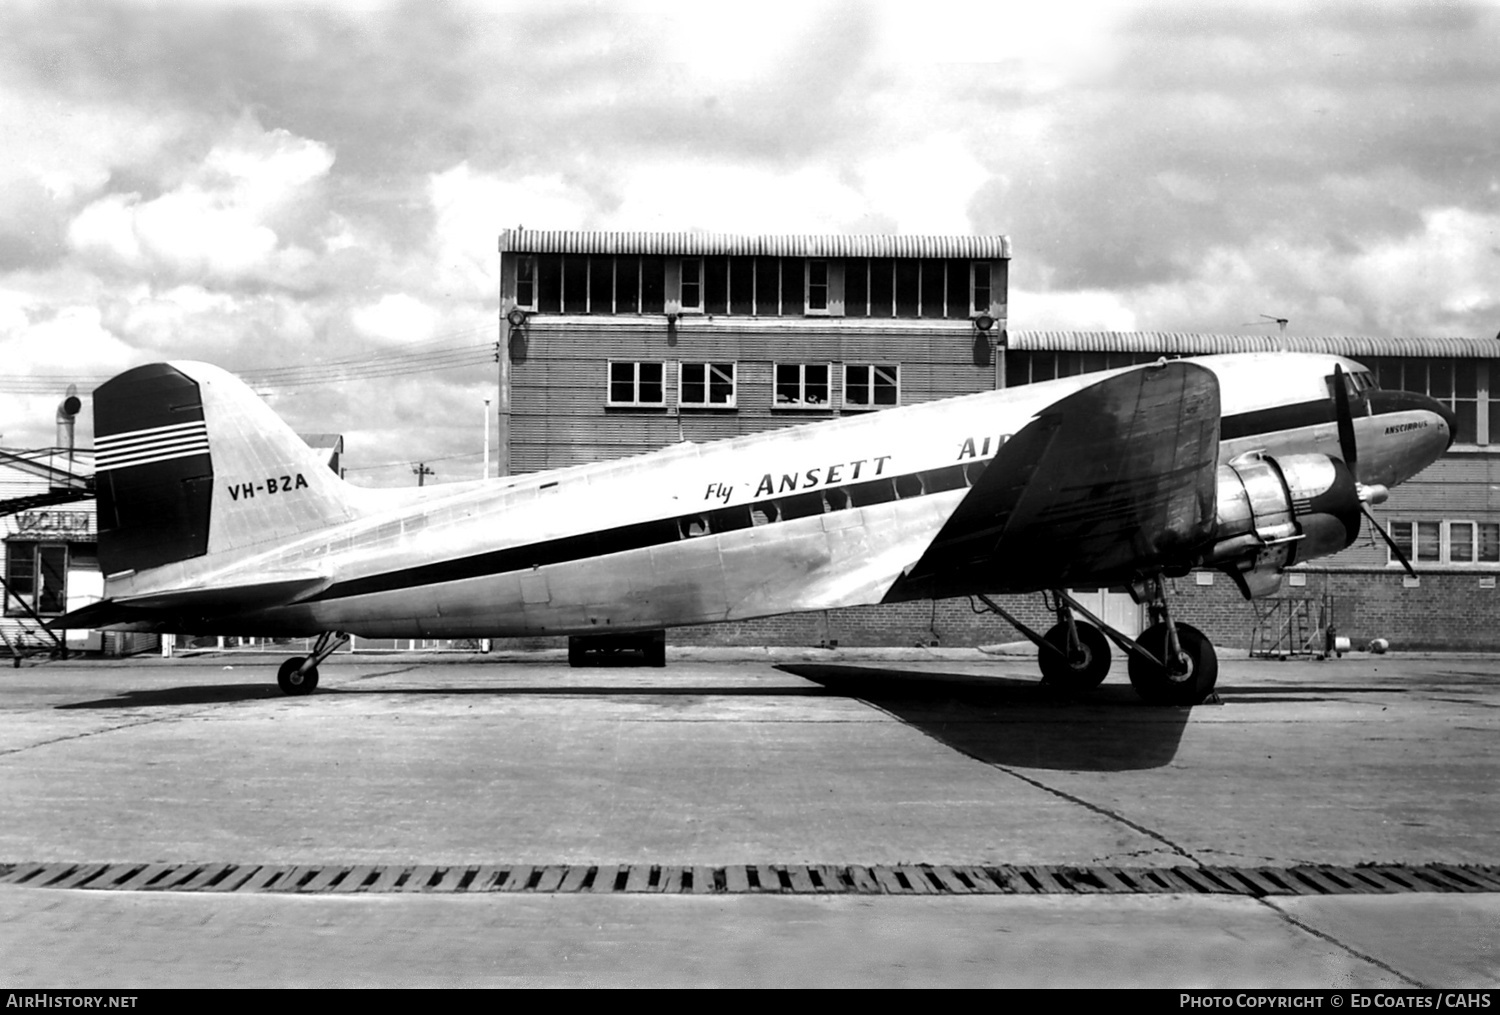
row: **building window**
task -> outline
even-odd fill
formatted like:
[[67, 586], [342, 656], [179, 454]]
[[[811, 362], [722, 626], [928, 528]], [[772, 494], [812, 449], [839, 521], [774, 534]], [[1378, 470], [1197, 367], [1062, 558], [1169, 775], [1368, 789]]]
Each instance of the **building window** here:
[[611, 314], [615, 312], [614, 303], [614, 284], [615, 258], [606, 256], [589, 257], [588, 276], [588, 312], [592, 314]]
[[683, 258], [681, 263], [680, 306], [683, 312], [702, 312], [704, 308], [703, 301], [703, 261], [699, 258]]
[[736, 407], [736, 371], [734, 363], [682, 363], [679, 367], [679, 405], [686, 407], [731, 408]]
[[991, 263], [975, 260], [971, 265], [970, 304], [970, 312], [972, 316], [989, 315], [992, 297]]
[[661, 407], [665, 405], [664, 364], [660, 362], [621, 362], [609, 361], [608, 366], [608, 392], [607, 405], [624, 407], [635, 406]]
[[66, 579], [68, 563], [68, 549], [66, 544], [41, 543], [26, 541], [7, 542], [5, 577], [10, 594], [5, 597], [4, 616], [26, 616], [29, 612], [15, 600], [20, 598], [40, 616], [54, 616], [64, 614], [66, 607]]
[[827, 259], [813, 258], [806, 261], [805, 307], [808, 314], [827, 314], [829, 306], [829, 284], [828, 280], [829, 268]]
[[773, 408], [813, 409], [828, 410], [831, 402], [830, 379], [830, 368], [828, 364], [787, 364], [777, 363], [774, 368], [775, 384]]
[[1373, 369], [1381, 388], [1424, 393], [1450, 407], [1457, 417], [1454, 443], [1472, 445], [1492, 444], [1490, 421], [1494, 415], [1491, 394], [1489, 362], [1484, 360], [1407, 357], [1368, 357], [1364, 362]]
[[523, 255], [516, 262], [516, 280], [515, 299], [517, 308], [534, 312], [537, 308], [536, 261], [534, 255]]
[[899, 364], [846, 364], [844, 374], [844, 408], [849, 409], [871, 409], [899, 405]]
[[[1464, 520], [1418, 520], [1392, 522], [1388, 528], [1393, 540], [1413, 565], [1463, 564], [1500, 565], [1500, 523], [1479, 522]], [[1399, 567], [1400, 563], [1395, 553], [1388, 550], [1388, 564]]]
[[1161, 353], [1127, 352], [1090, 353], [1043, 351], [1022, 351], [1006, 350], [1006, 386], [1011, 387], [1072, 376], [1091, 371], [1120, 368], [1156, 362], [1162, 358]]

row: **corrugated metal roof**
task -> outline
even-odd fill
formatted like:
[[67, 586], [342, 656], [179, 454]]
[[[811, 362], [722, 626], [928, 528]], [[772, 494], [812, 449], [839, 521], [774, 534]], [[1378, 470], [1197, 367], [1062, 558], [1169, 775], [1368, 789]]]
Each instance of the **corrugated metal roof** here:
[[1326, 353], [1357, 358], [1361, 356], [1386, 356], [1500, 359], [1500, 342], [1492, 338], [1304, 336], [1144, 332], [1018, 331], [1008, 331], [1009, 349], [1027, 351], [1135, 352], [1193, 355], [1239, 352], [1282, 351]]
[[903, 235], [817, 235], [813, 234], [741, 235], [718, 233], [557, 231], [519, 229], [502, 231], [499, 243], [500, 252], [604, 254], [656, 254], [680, 256], [726, 255], [761, 256], [860, 257], [946, 257], [980, 259], [1007, 259], [1011, 256], [1009, 236], [999, 235], [977, 236]]

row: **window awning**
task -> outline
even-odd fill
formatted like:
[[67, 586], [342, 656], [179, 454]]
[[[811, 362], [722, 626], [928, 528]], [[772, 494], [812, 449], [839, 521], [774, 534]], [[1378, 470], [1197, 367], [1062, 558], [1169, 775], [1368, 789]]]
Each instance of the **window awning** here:
[[1008, 331], [1008, 347], [1014, 351], [1043, 351], [1149, 353], [1185, 355], [1271, 351], [1313, 352], [1353, 357], [1416, 357], [1466, 359], [1500, 359], [1500, 340], [1489, 338], [1436, 337], [1403, 337], [1299, 336], [1153, 332], [1012, 331]]
[[1003, 235], [847, 235], [823, 234], [740, 235], [720, 233], [565, 231], [514, 229], [501, 232], [498, 249], [502, 252], [618, 255], [842, 257], [1009, 259], [1011, 255], [1010, 237]]

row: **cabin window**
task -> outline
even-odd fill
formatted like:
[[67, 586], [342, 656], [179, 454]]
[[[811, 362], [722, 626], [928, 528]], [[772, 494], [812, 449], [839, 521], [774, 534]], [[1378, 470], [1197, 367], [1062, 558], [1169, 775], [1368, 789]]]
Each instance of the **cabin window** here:
[[641, 406], [659, 407], [665, 405], [664, 364], [660, 362], [623, 362], [609, 361], [608, 369], [607, 405], [620, 407]]
[[736, 363], [681, 363], [679, 369], [679, 404], [684, 407], [730, 408], [736, 407]]
[[844, 408], [849, 409], [876, 409], [900, 404], [899, 364], [846, 364], [844, 380]]
[[830, 369], [829, 364], [793, 364], [777, 363], [774, 368], [775, 386], [773, 407], [785, 409], [805, 409], [828, 410], [831, 404]]

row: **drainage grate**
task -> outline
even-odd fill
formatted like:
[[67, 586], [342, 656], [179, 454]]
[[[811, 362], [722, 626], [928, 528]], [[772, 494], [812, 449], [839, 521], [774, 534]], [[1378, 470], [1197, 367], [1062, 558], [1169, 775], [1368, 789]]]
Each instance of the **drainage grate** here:
[[335, 894], [411, 892], [444, 893], [494, 892], [729, 894], [733, 893], [947, 895], [992, 894], [1108, 894], [1165, 893], [1251, 896], [1428, 893], [1500, 893], [1500, 867], [1445, 864], [1265, 867], [1174, 867], [982, 866], [909, 864], [876, 866], [767, 864], [718, 866], [616, 865], [246, 865], [242, 864], [0, 863], [0, 884], [119, 891], [331, 893]]

